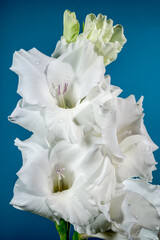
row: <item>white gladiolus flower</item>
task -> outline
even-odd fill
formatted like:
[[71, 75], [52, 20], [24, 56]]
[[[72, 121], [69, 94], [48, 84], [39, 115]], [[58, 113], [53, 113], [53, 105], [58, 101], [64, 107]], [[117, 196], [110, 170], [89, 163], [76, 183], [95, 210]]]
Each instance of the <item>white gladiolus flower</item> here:
[[[30, 139], [23, 142], [17, 139], [15, 143], [21, 151], [23, 158], [23, 165], [21, 169], [17, 174], [19, 178], [15, 185], [13, 198], [11, 204], [18, 209], [30, 211], [58, 222], [62, 218], [74, 225], [75, 229], [82, 229], [89, 233], [89, 234], [97, 232], [98, 227], [104, 231], [108, 230], [110, 225], [101, 211], [101, 208], [106, 208], [105, 211], [109, 216], [109, 208], [111, 199], [114, 195], [116, 181], [114, 168], [108, 158], [103, 156], [101, 149], [93, 145], [89, 146], [86, 145], [72, 144], [62, 141], [57, 144], [52, 148], [48, 149], [43, 147], [36, 136], [32, 136]], [[96, 222], [101, 221], [101, 227], [94, 222]]]
[[99, 82], [104, 80], [104, 74], [105, 70], [102, 57], [98, 56], [94, 51], [94, 47], [92, 43], [86, 40], [87, 41], [79, 41], [69, 45], [65, 53], [57, 59], [45, 56], [37, 50], [33, 49], [27, 52], [23, 50], [15, 52], [11, 69], [19, 75], [19, 83], [17, 92], [22, 96], [23, 100], [20, 100], [15, 110], [9, 118], [9, 120], [18, 124], [35, 133], [41, 137], [46, 138], [48, 142], [50, 138], [59, 139], [67, 139], [72, 142], [76, 142], [80, 140], [83, 135], [82, 129], [78, 127], [73, 121], [73, 120], [78, 113], [82, 111], [89, 115], [92, 110], [89, 101], [83, 101], [83, 100], [93, 87]]
[[[90, 123], [93, 127], [93, 132], [89, 136], [90, 140], [103, 146], [104, 153], [108, 156], [110, 156], [112, 162], [116, 170], [117, 176], [117, 180], [120, 181], [134, 177], [139, 177], [144, 179], [148, 181], [152, 181], [152, 171], [156, 169], [155, 165], [157, 164], [154, 158], [153, 153], [157, 148], [150, 138], [147, 132], [143, 122], [143, 118], [142, 97], [136, 104], [135, 97], [132, 95], [125, 99], [116, 96], [121, 92], [120, 89], [112, 86], [108, 82], [106, 89], [110, 91], [110, 94], [108, 94], [108, 99], [106, 99], [107, 94], [105, 88], [98, 96], [97, 91], [98, 87], [87, 96], [86, 99], [92, 99], [92, 104], [93, 110], [95, 117], [94, 116], [95, 121], [93, 126], [91, 122]], [[79, 122], [83, 125], [84, 123], [82, 114], [81, 113], [76, 117], [80, 119]]]
[[117, 136], [120, 147], [125, 157], [124, 161], [119, 165], [117, 171], [119, 176], [122, 180], [131, 178], [132, 177], [139, 177], [144, 179], [148, 181], [152, 181], [152, 171], [156, 169], [155, 165], [157, 164], [154, 158], [153, 153], [158, 147], [153, 143], [148, 134], [145, 127], [143, 122], [143, 118], [144, 114], [143, 113], [142, 103], [143, 97], [136, 103], [135, 98], [132, 94], [131, 96], [125, 99], [117, 98], [117, 104], [116, 109], [117, 119], [116, 124], [117, 132]]

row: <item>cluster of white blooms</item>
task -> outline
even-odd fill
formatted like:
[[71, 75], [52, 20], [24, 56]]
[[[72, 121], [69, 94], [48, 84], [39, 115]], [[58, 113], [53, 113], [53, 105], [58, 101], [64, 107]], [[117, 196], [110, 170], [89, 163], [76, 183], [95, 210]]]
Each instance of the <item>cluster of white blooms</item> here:
[[118, 87], [111, 85], [109, 76], [105, 74], [105, 66], [115, 59], [126, 40], [123, 34], [123, 28], [119, 25], [113, 26], [113, 21], [101, 15], [96, 16], [92, 14], [86, 17], [83, 33], [79, 34], [79, 24], [74, 13], [65, 10], [64, 17], [64, 35], [58, 43], [52, 57], [48, 57], [34, 48], [28, 51], [21, 50], [14, 53], [13, 62], [11, 70], [19, 75], [18, 93], [22, 98], [9, 118], [11, 122], [18, 124], [33, 133], [31, 137], [25, 141], [15, 140], [15, 144], [22, 153], [23, 161], [22, 169], [17, 173], [18, 179], [14, 188], [14, 194], [11, 204], [16, 208], [35, 213], [55, 221], [59, 224], [61, 219], [72, 224], [77, 232], [87, 237], [91, 236], [111, 240], [124, 240], [128, 239], [137, 240], [158, 239], [160, 223], [160, 187], [147, 183], [152, 181], [152, 171], [156, 169], [156, 164], [153, 153], [157, 148], [148, 135], [143, 122], [142, 97], [137, 103], [133, 94], [125, 99], [119, 97], [122, 90]]

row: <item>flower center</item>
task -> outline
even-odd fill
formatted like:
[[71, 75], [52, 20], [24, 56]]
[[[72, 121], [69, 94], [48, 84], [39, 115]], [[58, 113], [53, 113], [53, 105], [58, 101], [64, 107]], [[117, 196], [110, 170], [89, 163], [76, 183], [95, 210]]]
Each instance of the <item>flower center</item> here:
[[75, 107], [76, 104], [74, 100], [73, 102], [72, 92], [70, 91], [68, 91], [68, 86], [69, 86], [68, 82], [64, 82], [66, 83], [57, 86], [53, 84], [52, 85], [51, 89], [50, 87], [50, 92], [55, 99], [56, 97], [57, 103], [57, 104], [59, 107], [67, 109]]
[[65, 98], [65, 93], [67, 92], [68, 84], [66, 81], [63, 88], [59, 85], [58, 84], [57, 94], [58, 106], [64, 108], [71, 108], [67, 106], [67, 102]]
[[57, 186], [58, 184], [58, 191], [62, 192], [61, 191], [63, 190], [64, 182], [63, 180], [65, 179], [65, 175], [63, 173], [65, 170], [65, 168], [59, 169], [58, 166], [56, 170], [58, 177], [57, 182], [58, 182]]
[[73, 182], [73, 174], [70, 172], [66, 171], [66, 170], [63, 166], [61, 169], [58, 165], [58, 167], [56, 167], [53, 173], [53, 193], [57, 192], [61, 192], [68, 189], [72, 186]]

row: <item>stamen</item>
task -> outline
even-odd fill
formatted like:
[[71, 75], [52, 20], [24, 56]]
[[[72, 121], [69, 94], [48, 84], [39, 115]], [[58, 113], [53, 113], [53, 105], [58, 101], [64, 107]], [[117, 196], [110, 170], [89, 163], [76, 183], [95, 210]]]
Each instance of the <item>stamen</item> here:
[[63, 91], [63, 95], [67, 90], [68, 86], [68, 83], [65, 83]]
[[60, 85], [58, 85], [58, 95], [62, 94], [60, 92]]

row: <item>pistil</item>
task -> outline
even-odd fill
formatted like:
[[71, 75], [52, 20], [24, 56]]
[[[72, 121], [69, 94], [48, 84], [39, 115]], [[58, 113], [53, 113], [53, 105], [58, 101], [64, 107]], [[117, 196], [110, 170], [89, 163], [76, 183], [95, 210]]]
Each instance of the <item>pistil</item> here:
[[60, 193], [63, 189], [63, 184], [64, 186], [63, 181], [63, 180], [65, 177], [63, 173], [65, 170], [65, 168], [59, 169], [58, 166], [56, 170], [58, 177], [58, 190]]

